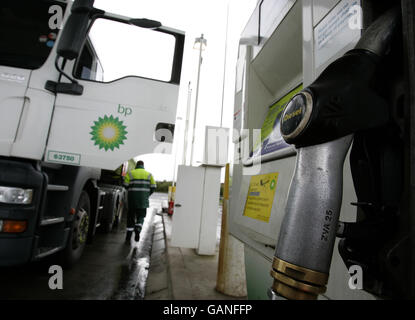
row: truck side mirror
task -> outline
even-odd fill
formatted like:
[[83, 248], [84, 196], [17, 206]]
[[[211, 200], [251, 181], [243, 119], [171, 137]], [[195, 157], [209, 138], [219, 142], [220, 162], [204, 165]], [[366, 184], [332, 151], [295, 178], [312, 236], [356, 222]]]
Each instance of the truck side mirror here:
[[77, 58], [80, 52], [86, 35], [89, 19], [89, 14], [79, 13], [72, 13], [67, 21], [57, 48], [58, 55], [69, 60]]
[[68, 19], [62, 32], [61, 38], [58, 44], [57, 51], [58, 55], [66, 59], [71, 60], [77, 58], [83, 46], [87, 33], [89, 22], [93, 13], [98, 13], [102, 11], [94, 8], [94, 0], [76, 0], [72, 6], [71, 10], [71, 14]]

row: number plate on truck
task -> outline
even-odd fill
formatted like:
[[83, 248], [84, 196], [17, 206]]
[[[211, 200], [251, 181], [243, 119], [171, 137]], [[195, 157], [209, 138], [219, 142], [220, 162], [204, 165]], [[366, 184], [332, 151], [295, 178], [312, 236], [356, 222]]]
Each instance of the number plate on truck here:
[[63, 152], [53, 151], [49, 151], [48, 153], [47, 160], [48, 162], [52, 162], [65, 164], [76, 165], [80, 165], [81, 155], [77, 154]]

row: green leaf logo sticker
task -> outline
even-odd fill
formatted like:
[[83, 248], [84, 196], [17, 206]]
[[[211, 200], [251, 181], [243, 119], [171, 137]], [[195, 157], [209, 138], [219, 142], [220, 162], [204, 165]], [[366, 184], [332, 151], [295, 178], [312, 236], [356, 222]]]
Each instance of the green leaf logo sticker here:
[[105, 151], [111, 150], [112, 152], [116, 148], [120, 149], [120, 145], [124, 144], [124, 142], [127, 138], [126, 136], [128, 132], [124, 129], [127, 127], [123, 125], [123, 121], [120, 121], [118, 117], [114, 118], [111, 114], [109, 117], [105, 115], [104, 118], [99, 117], [98, 121], [94, 121], [94, 126], [91, 127], [92, 131], [90, 133], [92, 136], [91, 140], [95, 141], [95, 145], [99, 145], [99, 149], [105, 149]]

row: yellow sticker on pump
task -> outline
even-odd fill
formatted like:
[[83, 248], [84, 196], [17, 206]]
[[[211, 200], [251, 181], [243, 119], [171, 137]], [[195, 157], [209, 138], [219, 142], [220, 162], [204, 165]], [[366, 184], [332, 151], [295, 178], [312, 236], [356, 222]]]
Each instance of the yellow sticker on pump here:
[[253, 176], [251, 178], [243, 215], [253, 219], [259, 220], [268, 223], [270, 219], [273, 202], [277, 186], [278, 177], [279, 173], [271, 173], [269, 174]]

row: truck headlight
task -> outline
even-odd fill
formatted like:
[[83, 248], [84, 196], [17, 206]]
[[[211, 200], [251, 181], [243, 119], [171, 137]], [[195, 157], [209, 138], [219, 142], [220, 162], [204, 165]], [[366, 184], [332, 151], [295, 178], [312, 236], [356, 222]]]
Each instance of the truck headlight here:
[[33, 194], [33, 189], [27, 189], [8, 187], [0, 187], [0, 203], [15, 204], [29, 204], [32, 202]]

